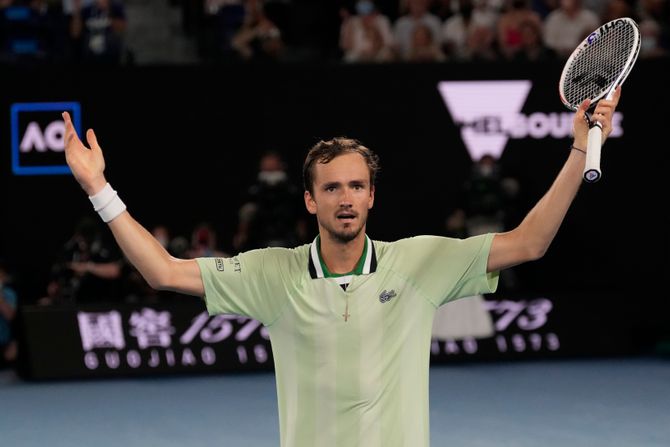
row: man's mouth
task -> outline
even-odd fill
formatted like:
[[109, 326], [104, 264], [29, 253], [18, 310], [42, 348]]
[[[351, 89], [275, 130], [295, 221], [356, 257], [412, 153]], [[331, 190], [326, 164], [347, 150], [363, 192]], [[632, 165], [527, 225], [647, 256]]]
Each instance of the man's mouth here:
[[356, 215], [352, 213], [340, 213], [336, 216], [338, 220], [345, 222], [349, 222], [353, 221], [356, 217]]

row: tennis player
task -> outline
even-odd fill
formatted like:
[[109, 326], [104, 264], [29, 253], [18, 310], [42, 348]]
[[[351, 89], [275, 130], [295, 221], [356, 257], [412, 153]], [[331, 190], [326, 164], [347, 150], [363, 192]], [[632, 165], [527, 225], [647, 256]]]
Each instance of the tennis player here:
[[[103, 153], [92, 130], [87, 130], [88, 149], [78, 138], [67, 113], [62, 114], [66, 123], [66, 159], [74, 175], [126, 255], [152, 287], [204, 297], [210, 314], [231, 313], [258, 319], [270, 332], [275, 366], [280, 425], [281, 447], [425, 447], [429, 445], [429, 353], [433, 316], [438, 306], [461, 297], [494, 292], [499, 270], [540, 258], [547, 250], [583, 180], [588, 127], [583, 116], [589, 104], [586, 100], [575, 114], [573, 122], [574, 140], [565, 164], [547, 193], [532, 209], [518, 227], [508, 232], [475, 236], [464, 240], [422, 235], [389, 243], [371, 240], [366, 233], [366, 220], [375, 198], [375, 176], [379, 166], [376, 154], [356, 141], [342, 138], [318, 142], [309, 152], [304, 163], [305, 205], [318, 221], [319, 233], [312, 243], [292, 249], [270, 248], [250, 251], [231, 258], [203, 258], [187, 260], [173, 258], [131, 215], [105, 178]], [[612, 116], [619, 99], [620, 89], [611, 101], [601, 100], [592, 117], [603, 124], [603, 136], [610, 135]]]

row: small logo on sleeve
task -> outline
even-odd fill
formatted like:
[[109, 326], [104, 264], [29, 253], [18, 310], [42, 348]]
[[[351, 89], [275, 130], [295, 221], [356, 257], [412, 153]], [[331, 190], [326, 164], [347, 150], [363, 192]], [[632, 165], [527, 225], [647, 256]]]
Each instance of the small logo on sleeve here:
[[241, 264], [239, 259], [236, 255], [235, 257], [231, 258], [228, 259], [228, 261], [233, 267], [235, 272], [237, 273], [241, 273]]
[[223, 272], [224, 270], [224, 259], [222, 258], [215, 258], [215, 263], [217, 271]]
[[394, 290], [388, 291], [384, 290], [379, 296], [379, 299], [381, 303], [385, 303], [389, 301], [393, 298], [397, 296], [396, 292]]

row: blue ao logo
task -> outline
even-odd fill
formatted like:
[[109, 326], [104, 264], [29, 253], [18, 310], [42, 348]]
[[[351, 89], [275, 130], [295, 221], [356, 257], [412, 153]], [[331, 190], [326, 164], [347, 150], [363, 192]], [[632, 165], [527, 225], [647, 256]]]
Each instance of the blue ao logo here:
[[11, 136], [12, 170], [15, 175], [39, 175], [72, 174], [65, 161], [64, 150], [64, 143], [65, 125], [61, 115], [62, 111], [68, 111], [71, 116], [76, 130], [81, 135], [81, 116], [79, 102], [42, 102], [38, 103], [13, 103], [10, 110], [11, 122]]

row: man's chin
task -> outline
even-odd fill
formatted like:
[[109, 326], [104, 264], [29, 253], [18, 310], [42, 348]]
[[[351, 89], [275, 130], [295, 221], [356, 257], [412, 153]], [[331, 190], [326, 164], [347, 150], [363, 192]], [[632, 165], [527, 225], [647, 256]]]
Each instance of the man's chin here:
[[362, 226], [361, 228], [336, 231], [331, 232], [331, 237], [336, 241], [342, 243], [347, 243], [352, 241], [358, 237], [362, 230]]

